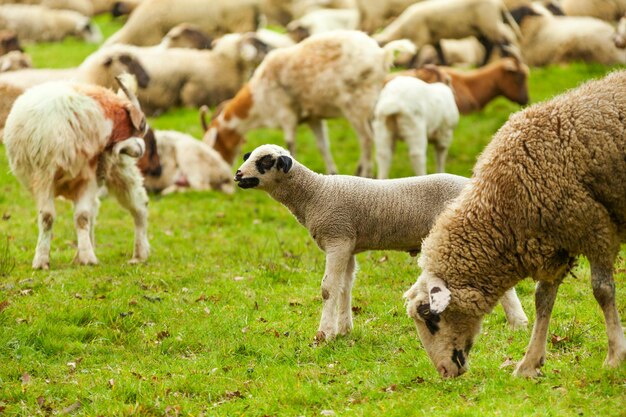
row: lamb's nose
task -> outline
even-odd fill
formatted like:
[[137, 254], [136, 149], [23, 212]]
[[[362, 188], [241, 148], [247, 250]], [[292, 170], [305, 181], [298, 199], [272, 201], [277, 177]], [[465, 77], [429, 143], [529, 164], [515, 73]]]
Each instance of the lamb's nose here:
[[243, 175], [242, 174], [240, 170], [239, 169], [236, 173], [235, 178], [234, 176], [234, 181], [239, 182], [242, 178]]

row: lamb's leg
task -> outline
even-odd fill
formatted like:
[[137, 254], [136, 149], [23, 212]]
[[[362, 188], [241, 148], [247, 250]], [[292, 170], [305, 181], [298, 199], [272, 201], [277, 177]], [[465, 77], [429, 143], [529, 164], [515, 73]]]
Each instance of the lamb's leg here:
[[373, 126], [376, 149], [375, 149], [377, 165], [377, 178], [381, 179], [385, 179], [389, 177], [390, 166], [393, 155], [393, 149], [394, 139], [390, 124], [393, 122], [388, 119], [394, 116], [383, 116], [381, 117], [376, 117], [373, 122]]
[[608, 339], [608, 353], [604, 365], [608, 367], [618, 367], [626, 358], [626, 341], [615, 302], [615, 285], [611, 266], [603, 267], [591, 262], [591, 274], [593, 293], [596, 300], [603, 311]]
[[284, 115], [283, 118], [284, 118], [283, 122], [282, 127], [284, 138], [287, 148], [291, 155], [295, 157], [296, 153], [295, 141], [297, 126], [297, 120], [289, 115]]
[[436, 51], [438, 59], [439, 59], [440, 63], [440, 65], [444, 66], [447, 65], [447, 62], [440, 42], [438, 41], [433, 45]]
[[92, 243], [92, 221], [94, 217], [94, 207], [96, 204], [98, 188], [96, 181], [93, 179], [86, 183], [81, 193], [74, 201], [74, 220], [77, 236], [77, 253], [74, 261], [83, 265], [94, 265], [98, 263]]
[[93, 203], [89, 225], [90, 227], [90, 239], [92, 247], [95, 251], [96, 246], [95, 235], [95, 225], [99, 210], [100, 204], [100, 200], [97, 195]]
[[35, 269], [49, 269], [50, 253], [50, 248], [52, 233], [52, 229], [55, 217], [54, 196], [50, 186], [50, 191], [46, 190], [42, 195], [37, 196], [38, 218], [38, 227], [39, 231], [38, 240], [32, 266]]
[[514, 373], [517, 376], [532, 377], [540, 375], [540, 369], [545, 361], [545, 357], [548, 327], [551, 314], [561, 280], [555, 282], [539, 281], [536, 286], [535, 299], [536, 316], [531, 338], [527, 351], [522, 360], [518, 365]]
[[328, 136], [328, 131], [327, 126], [325, 121], [320, 119], [311, 119], [308, 123], [315, 136], [317, 145], [322, 155], [325, 162], [326, 168], [328, 174], [337, 174], [337, 168], [330, 151], [330, 146]]
[[399, 115], [397, 119], [399, 134], [407, 143], [409, 150], [409, 155], [414, 171], [416, 175], [426, 175], [426, 157], [428, 141], [427, 134], [427, 128], [423, 119], [414, 117], [410, 115]]
[[124, 165], [114, 167], [112, 172], [108, 174], [107, 183], [111, 183], [108, 188], [110, 192], [114, 195], [122, 207], [128, 210], [133, 217], [135, 228], [134, 247], [133, 256], [130, 262], [135, 263], [147, 260], [149, 253], [149, 245], [147, 235], [148, 196], [142, 183], [142, 178], [134, 162], [134, 159], [129, 158], [122, 163]]
[[352, 288], [354, 283], [356, 270], [356, 260], [354, 254], [349, 260], [345, 274], [345, 277], [342, 283], [341, 294], [339, 300], [338, 334], [343, 335], [350, 333], [353, 329], [352, 310], [351, 300], [352, 292]]
[[449, 147], [452, 141], [453, 135], [452, 130], [442, 133], [442, 134], [439, 138], [435, 143], [436, 159], [436, 168], [438, 173], [442, 173], [445, 172], [445, 164]]
[[508, 322], [510, 327], [515, 330], [518, 329], [525, 329], [528, 323], [528, 319], [518, 298], [514, 287], [504, 293], [500, 301], [504, 310]]
[[371, 109], [365, 109], [361, 107], [354, 107], [344, 108], [343, 111], [344, 115], [354, 128], [360, 141], [360, 148], [361, 153], [356, 173], [356, 175], [366, 177], [372, 177], [373, 173], [372, 152], [373, 134], [369, 119]]
[[326, 259], [325, 274], [322, 281], [321, 290], [323, 306], [320, 324], [315, 339], [319, 342], [332, 339], [337, 335], [338, 329], [338, 316], [337, 314], [338, 304], [342, 295], [342, 289], [346, 287], [344, 283], [352, 254], [352, 250], [348, 244], [337, 244], [326, 249]]

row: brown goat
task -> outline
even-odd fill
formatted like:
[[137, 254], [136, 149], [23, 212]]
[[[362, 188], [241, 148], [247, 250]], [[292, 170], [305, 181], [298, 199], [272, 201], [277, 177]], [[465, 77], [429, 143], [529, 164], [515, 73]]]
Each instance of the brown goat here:
[[484, 67], [469, 71], [461, 71], [446, 67], [438, 67], [430, 65], [417, 69], [413, 69], [392, 74], [388, 79], [399, 75], [412, 76], [430, 83], [441, 82], [447, 75], [451, 80], [451, 87], [454, 92], [457, 106], [461, 114], [467, 114], [479, 111], [485, 107], [490, 101], [499, 96], [503, 96], [517, 104], [524, 105], [529, 101], [527, 80], [529, 72], [529, 68], [515, 57], [503, 58]]

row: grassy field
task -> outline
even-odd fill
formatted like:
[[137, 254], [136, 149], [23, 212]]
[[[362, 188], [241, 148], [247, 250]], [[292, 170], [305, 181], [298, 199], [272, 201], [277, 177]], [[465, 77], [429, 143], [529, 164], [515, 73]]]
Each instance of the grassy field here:
[[[561, 289], [553, 315], [544, 376], [533, 380], [512, 378], [512, 362], [522, 358], [531, 331], [509, 331], [501, 307], [485, 318], [482, 334], [470, 358], [470, 372], [455, 380], [441, 380], [422, 349], [411, 320], [406, 316], [401, 295], [420, 274], [414, 259], [404, 253], [374, 252], [358, 255], [360, 268], [354, 292], [355, 331], [350, 335], [318, 347], [311, 345], [321, 310], [320, 284], [325, 257], [289, 212], [261, 191], [239, 190], [233, 196], [194, 192], [150, 199], [151, 258], [146, 265], [129, 265], [133, 231], [131, 217], [109, 198], [102, 202], [97, 229], [99, 267], [80, 267], [71, 263], [76, 249], [71, 204], [58, 200], [51, 256], [51, 271], [32, 271], [30, 267], [37, 236], [36, 211], [31, 197], [9, 172], [4, 149], [0, 147], [0, 250], [7, 240], [16, 268], [0, 279], [0, 415], [30, 415], [301, 416], [337, 415], [362, 416], [611, 416], [626, 415], [626, 365], [615, 371], [601, 368], [607, 350], [603, 319], [591, 293], [588, 265], [583, 261]], [[476, 158], [495, 132], [519, 107], [499, 98], [479, 114], [462, 117], [448, 160], [448, 172], [469, 176]], [[530, 82], [532, 102], [540, 102], [612, 69], [600, 66], [580, 64], [532, 70]], [[71, 41], [60, 44], [28, 47], [37, 66], [59, 67], [79, 64], [94, 47]], [[358, 142], [348, 125], [339, 119], [330, 123], [332, 149], [341, 173], [353, 173], [358, 159]], [[195, 109], [173, 110], [151, 121], [154, 127], [177, 129], [200, 137], [201, 130]], [[298, 134], [298, 160], [321, 172], [324, 165], [309, 131], [303, 128]], [[615, 267], [621, 317], [626, 319], [626, 255], [624, 251]], [[264, 143], [285, 144], [277, 131], [264, 130], [251, 133], [245, 151]], [[396, 153], [392, 176], [411, 176], [406, 148], [401, 144]], [[520, 284], [517, 291], [530, 318], [534, 318], [532, 280]], [[100, 18], [105, 34], [110, 34], [120, 23]]]

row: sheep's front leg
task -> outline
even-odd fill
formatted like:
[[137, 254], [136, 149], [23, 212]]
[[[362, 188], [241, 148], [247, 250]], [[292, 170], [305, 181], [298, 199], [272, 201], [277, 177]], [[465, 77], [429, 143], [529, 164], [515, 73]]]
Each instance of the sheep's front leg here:
[[332, 340], [338, 334], [338, 317], [337, 313], [338, 307], [342, 293], [342, 289], [346, 288], [345, 281], [349, 263], [352, 256], [352, 249], [347, 245], [338, 245], [327, 248], [326, 253], [326, 260], [325, 273], [321, 286], [322, 304], [323, 302], [321, 321], [315, 339], [319, 342], [326, 340]]
[[327, 174], [337, 174], [337, 168], [331, 154], [330, 149], [330, 145], [328, 137], [328, 131], [326, 123], [324, 120], [316, 119], [312, 119], [308, 123], [315, 136], [318, 148], [322, 155], [325, 163], [326, 167]]
[[536, 286], [535, 299], [536, 316], [531, 338], [526, 354], [515, 370], [514, 375], [526, 377], [534, 377], [540, 375], [540, 369], [545, 361], [547, 335], [550, 317], [561, 280], [554, 282], [539, 281]]
[[375, 151], [377, 166], [377, 179], [387, 179], [389, 176], [390, 167], [393, 155], [393, 133], [389, 127], [389, 122], [387, 118], [393, 116], [383, 116], [374, 118], [373, 125], [375, 147]]
[[46, 191], [45, 194], [37, 197], [38, 217], [38, 224], [39, 234], [34, 258], [31, 266], [35, 269], [49, 269], [50, 255], [50, 249], [53, 224], [56, 216], [54, 202], [54, 196], [51, 191]]
[[398, 127], [400, 135], [407, 143], [409, 150], [409, 155], [414, 171], [416, 175], [426, 175], [426, 156], [428, 143], [427, 128], [424, 120], [413, 116], [399, 115], [397, 119]]
[[296, 157], [296, 151], [295, 142], [297, 126], [298, 125], [296, 116], [289, 112], [284, 112], [281, 116], [282, 120], [282, 128], [285, 141], [288, 149], [292, 156]]
[[608, 367], [616, 367], [626, 360], [626, 342], [618, 311], [615, 302], [615, 285], [611, 266], [605, 267], [601, 267], [593, 263], [591, 265], [591, 273], [593, 293], [596, 300], [603, 311], [608, 339], [608, 353], [604, 365]]
[[514, 287], [504, 293], [500, 301], [504, 310], [508, 322], [510, 327], [515, 330], [518, 329], [523, 329], [527, 327], [528, 323], [528, 319], [524, 311], [520, 301], [517, 295]]
[[98, 187], [95, 179], [86, 182], [81, 194], [77, 196], [74, 202], [74, 220], [77, 236], [77, 253], [74, 261], [83, 265], [94, 265], [98, 263], [92, 244], [92, 235], [93, 221], [97, 197]]
[[338, 320], [338, 334], [345, 335], [351, 332], [353, 328], [352, 311], [351, 296], [352, 298], [352, 290], [355, 278], [356, 268], [356, 260], [354, 255], [349, 258], [349, 259], [345, 273], [345, 276], [342, 282], [341, 293], [339, 300], [338, 311], [339, 309]]

